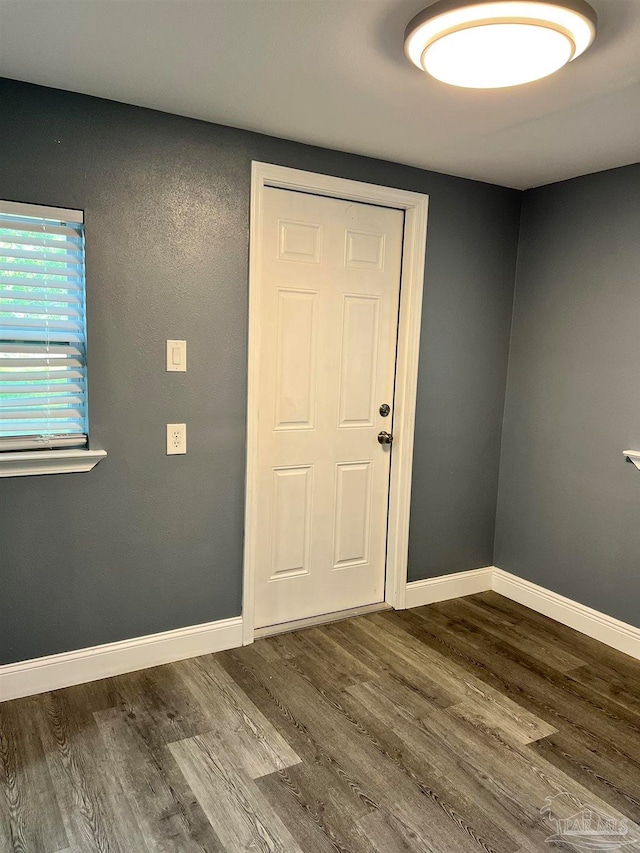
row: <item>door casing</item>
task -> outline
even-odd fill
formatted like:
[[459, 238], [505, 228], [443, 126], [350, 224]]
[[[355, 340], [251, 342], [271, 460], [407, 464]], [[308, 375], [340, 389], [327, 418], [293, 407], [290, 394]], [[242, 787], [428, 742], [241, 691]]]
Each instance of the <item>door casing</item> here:
[[425, 265], [428, 195], [252, 161], [249, 270], [249, 313], [245, 530], [243, 581], [243, 644], [248, 644], [254, 641], [254, 594], [257, 500], [256, 490], [258, 435], [257, 410], [258, 373], [260, 346], [260, 290], [259, 286], [262, 224], [263, 194], [265, 187], [275, 187], [404, 210], [405, 217], [400, 293], [393, 432], [394, 442], [391, 463], [385, 592], [385, 603], [396, 609], [405, 608], [412, 470], [423, 289]]

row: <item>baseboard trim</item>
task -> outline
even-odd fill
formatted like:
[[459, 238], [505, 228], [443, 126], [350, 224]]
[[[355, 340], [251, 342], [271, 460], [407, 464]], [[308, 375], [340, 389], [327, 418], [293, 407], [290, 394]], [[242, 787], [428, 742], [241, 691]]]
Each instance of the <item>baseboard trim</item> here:
[[410, 608], [438, 602], [490, 590], [492, 586], [493, 567], [489, 566], [472, 570], [416, 581], [407, 584], [406, 591], [406, 607]]
[[[0, 666], [0, 701], [24, 697], [179, 660], [242, 646], [243, 621], [241, 616], [112, 643]], [[406, 587], [406, 607], [411, 608], [492, 590], [624, 653], [640, 661], [640, 629], [496, 567], [491, 566], [408, 583]]]
[[179, 660], [242, 646], [242, 617], [236, 617], [155, 634], [0, 666], [0, 701], [32, 695], [172, 662]]
[[607, 645], [640, 660], [640, 628], [631, 625], [514, 575], [494, 566], [492, 578], [492, 589], [498, 593], [557, 621]]
[[492, 566], [433, 578], [406, 584], [406, 607], [415, 607], [491, 590], [622, 652], [640, 660], [640, 629], [496, 567]]

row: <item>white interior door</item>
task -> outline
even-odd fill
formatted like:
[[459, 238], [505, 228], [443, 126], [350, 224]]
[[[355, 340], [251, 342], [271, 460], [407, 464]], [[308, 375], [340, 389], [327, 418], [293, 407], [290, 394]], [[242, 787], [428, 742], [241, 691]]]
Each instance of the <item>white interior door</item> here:
[[[255, 624], [256, 628], [379, 602], [384, 599], [390, 460], [392, 446], [378, 443], [379, 431], [392, 432], [394, 382], [404, 216], [403, 211], [275, 188], [265, 188], [258, 277], [260, 315], [257, 509], [256, 529]], [[386, 418], [379, 411], [384, 403], [392, 409]]]

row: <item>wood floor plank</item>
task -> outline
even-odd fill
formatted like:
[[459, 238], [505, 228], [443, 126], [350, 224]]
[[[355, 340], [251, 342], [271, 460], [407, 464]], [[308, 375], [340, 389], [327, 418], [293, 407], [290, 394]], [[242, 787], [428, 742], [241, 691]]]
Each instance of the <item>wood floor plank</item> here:
[[[378, 680], [347, 688], [348, 697], [342, 692], [343, 682], [309, 664], [317, 656], [312, 648], [307, 653], [286, 659], [286, 664], [308, 681], [326, 698], [341, 706], [353, 723], [371, 734], [381, 750], [417, 783], [429, 788], [432, 796], [437, 802], [449, 805], [453, 814], [458, 814], [467, 825], [473, 825], [477, 833], [495, 850], [512, 851], [517, 846], [516, 839], [510, 838], [507, 828], [509, 816], [502, 816], [498, 826], [489, 817], [499, 804], [489, 792], [481, 792], [472, 775], [462, 777], [459, 773], [455, 783], [448, 778], [450, 768], [456, 764], [456, 757], [446, 750], [437, 769], [432, 760], [439, 744], [427, 743], [420, 749], [422, 738], [418, 720], [413, 719], [407, 709], [390, 698], [385, 701], [379, 690]], [[472, 714], [472, 702], [481, 708], [478, 717], [513, 737], [516, 743], [528, 743], [538, 737], [543, 737], [555, 730], [530, 715], [498, 695], [487, 697], [488, 690], [481, 683], [467, 685], [474, 698], [450, 708], [451, 713], [460, 708], [460, 713]], [[462, 792], [470, 792], [475, 786], [476, 794], [485, 794], [481, 809]], [[358, 624], [366, 630], [372, 630], [379, 643], [385, 640], [376, 635], [375, 619]], [[412, 646], [412, 638], [402, 631], [397, 642]], [[434, 663], [439, 667], [449, 664], [445, 661], [438, 660]], [[374, 707], [377, 711], [378, 721], [369, 713]], [[403, 742], [397, 735], [402, 729], [406, 736]], [[402, 652], [394, 645], [394, 651], [401, 660]], [[527, 841], [523, 835], [518, 842]]]
[[410, 688], [418, 691], [436, 707], [446, 707], [464, 700], [467, 693], [467, 688], [457, 675], [450, 675], [450, 666], [445, 670], [440, 671], [430, 666], [433, 658], [429, 649], [425, 653], [420, 644], [400, 643], [385, 632], [379, 634], [370, 616], [365, 616], [341, 624], [342, 635], [351, 639], [352, 645], [365, 649], [381, 663], [384, 671], [392, 675]]
[[287, 657], [295, 657], [304, 656], [313, 661], [318, 675], [336, 683], [338, 679], [342, 687], [370, 680], [378, 675], [380, 670], [379, 665], [374, 659], [373, 665], [367, 663], [354, 654], [329, 632], [323, 627], [310, 628], [296, 633], [298, 644], [295, 654]]
[[[331, 813], [327, 819], [327, 810], [324, 799], [316, 799], [299, 778], [303, 770], [303, 766], [296, 766], [259, 778], [255, 783], [285, 824], [300, 847], [304, 851], [312, 850], [318, 853], [346, 853], [346, 839], [342, 832], [335, 830]], [[323, 784], [316, 774], [313, 781]]]
[[40, 696], [0, 704], [0, 796], [4, 807], [0, 806], [0, 833], [11, 838], [12, 849], [24, 853], [39, 851], [43, 853], [52, 853], [68, 846], [68, 841], [47, 765], [40, 735], [34, 721], [34, 713], [40, 702]]
[[[8, 798], [12, 795], [3, 790], [0, 796], [0, 841], [3, 846], [0, 846], [0, 850], [14, 851], [17, 847], [13, 842], [15, 835], [12, 831], [9, 809]], [[6, 776], [4, 766], [1, 771], [0, 780], [0, 784], [4, 788], [10, 784], [10, 777]], [[0, 744], [0, 749], [6, 750], [6, 744]], [[19, 853], [24, 853], [24, 849]]]
[[[331, 752], [340, 759], [350, 776], [372, 800], [388, 810], [393, 810], [406, 826], [426, 838], [437, 848], [454, 839], [460, 851], [473, 850], [493, 850], [449, 804], [441, 800], [426, 781], [415, 777], [398, 764], [379, 742], [337, 703], [322, 695], [306, 680], [288, 664], [281, 668], [270, 667], [267, 675], [263, 669], [258, 670], [258, 677], [267, 677], [272, 691]], [[257, 665], [257, 656], [250, 646], [234, 655]]]
[[[406, 694], [414, 696], [417, 701], [424, 703], [425, 709], [429, 707], [439, 708], [448, 706], [461, 700], [458, 685], [450, 692], [429, 678], [423, 667], [416, 668], [399, 661], [393, 654], [387, 654], [383, 648], [369, 637], [355, 630], [366, 617], [359, 618], [325, 626], [321, 630], [325, 631], [342, 645], [353, 655], [361, 660], [377, 674], [381, 684], [386, 684], [392, 689], [404, 690]], [[386, 680], [381, 679], [386, 675]]]
[[598, 668], [604, 664], [619, 672], [623, 673], [636, 683], [637, 688], [640, 692], [640, 673], [637, 662], [629, 656], [590, 637], [551, 619], [492, 591], [472, 596], [474, 603], [493, 608], [501, 613], [508, 614], [514, 622], [531, 631], [533, 635], [552, 643], [556, 647], [583, 659], [586, 665]]
[[567, 775], [629, 817], [636, 823], [640, 824], [640, 776], [635, 767], [628, 767], [614, 755], [608, 754], [606, 748], [601, 744], [596, 747], [591, 744], [586, 745], [570, 731], [563, 730], [530, 746], [548, 762], [553, 764]]
[[597, 669], [589, 665], [585, 665], [567, 674], [570, 680], [578, 682], [584, 687], [622, 706], [640, 717], [640, 689], [626, 677], [605, 665], [600, 665]]
[[358, 826], [361, 831], [369, 841], [372, 850], [376, 853], [440, 853], [425, 838], [404, 824], [393, 813], [382, 811], [367, 816], [359, 821]]
[[[586, 668], [571, 670], [557, 679], [552, 669], [545, 663], [521, 653], [516, 653], [507, 642], [497, 640], [489, 643], [490, 649], [498, 649], [504, 659], [525, 667], [539, 679], [540, 683], [560, 689], [569, 701], [580, 703], [584, 707], [588, 707], [593, 715], [593, 720], [599, 724], [605, 723], [606, 732], [614, 731], [609, 725], [609, 721], [614, 724], [617, 740], [623, 739], [625, 746], [636, 760], [640, 760], [640, 723], [636, 710], [629, 707], [627, 703], [619, 702], [604, 690], [594, 690], [588, 679], [579, 676]], [[626, 667], [632, 659], [626, 657]]]
[[548, 724], [504, 696], [496, 697], [496, 691], [485, 688], [478, 688], [477, 695], [449, 708], [450, 712], [466, 720], [476, 727], [482, 727], [500, 732], [507, 742], [518, 744], [528, 744], [546, 737], [556, 732], [556, 728]]
[[105, 710], [116, 706], [119, 701], [114, 678], [107, 678], [96, 681], [76, 685], [66, 688], [64, 694], [66, 703], [81, 714]]
[[300, 631], [278, 634], [268, 638], [259, 639], [255, 641], [255, 647], [263, 658], [269, 663], [277, 663], [283, 660], [294, 656], [300, 652]]
[[[640, 777], [640, 769], [636, 760], [622, 749], [617, 739], [618, 727], [611, 719], [598, 714], [597, 705], [576, 703], [572, 688], [563, 693], [564, 677], [557, 683], [549, 683], [544, 672], [537, 680], [530, 668], [514, 668], [510, 659], [501, 662], [499, 649], [493, 655], [490, 649], [482, 661], [478, 659], [477, 651], [466, 644], [462, 634], [447, 636], [445, 626], [438, 623], [437, 614], [432, 613], [429, 621], [435, 633], [432, 638], [437, 646], [449, 645], [461, 664], [466, 660], [471, 667], [479, 667], [486, 677], [504, 688], [507, 693], [514, 692], [519, 701], [553, 717], [561, 734], [551, 736], [550, 741], [568, 736], [574, 745], [573, 751], [581, 751], [583, 766], [588, 768], [586, 777], [581, 777], [587, 788], [587, 776], [594, 780], [599, 775], [604, 784], [633, 802], [637, 795], [637, 781]], [[634, 819], [636, 812], [628, 807], [625, 813]], [[544, 748], [545, 740], [540, 740], [540, 749]], [[594, 790], [602, 795], [602, 790], [595, 786]], [[574, 775], [580, 775], [576, 765]], [[505, 662], [509, 668], [505, 674]], [[617, 799], [618, 806], [623, 802]], [[557, 762], [560, 767], [567, 766]]]
[[[575, 776], [569, 775], [545, 759], [535, 748], [537, 744], [517, 747], [503, 743], [500, 749], [493, 733], [470, 732], [468, 726], [452, 723], [451, 711], [447, 709], [430, 716], [423, 724], [438, 739], [445, 737], [457, 751], [464, 750], [466, 760], [473, 763], [486, 778], [498, 779], [504, 797], [516, 803], [523, 818], [523, 824], [528, 825], [533, 829], [541, 826], [541, 811], [547, 799], [558, 794], [566, 793], [603, 812], [619, 819], [629, 816], [616, 810], [609, 801], [605, 801], [583, 786]], [[629, 821], [630, 831], [640, 840], [640, 826]]]
[[271, 853], [303, 853], [276, 813], [270, 806], [253, 781], [237, 770], [232, 759], [226, 754], [221, 739], [213, 733], [206, 736], [198, 736], [174, 743], [169, 747], [189, 785], [197, 797], [211, 824], [227, 850], [248, 851], [256, 849]]
[[460, 666], [449, 657], [417, 641], [397, 624], [384, 618], [379, 620], [374, 615], [369, 622], [362, 622], [353, 629], [366, 631], [374, 639], [381, 631], [383, 639], [379, 641], [387, 644], [391, 652], [400, 660], [413, 660], [417, 658], [421, 667], [435, 680], [440, 682], [449, 692], [453, 693], [452, 683], [457, 686], [459, 701], [451, 703], [448, 707], [456, 708], [457, 713], [470, 719], [474, 718], [488, 726], [494, 726], [510, 737], [521, 743], [527, 743], [553, 733], [557, 729], [539, 716], [530, 712], [500, 691]]
[[293, 834], [303, 850], [325, 849], [349, 853], [371, 853], [371, 844], [358, 829], [358, 820], [379, 809], [378, 804], [371, 801], [365, 804], [366, 797], [359, 801], [357, 797], [350, 797], [345, 801], [340, 786], [336, 784], [335, 765], [330, 761], [311, 767], [305, 764], [295, 766], [256, 780], [257, 785]]
[[117, 772], [110, 760], [91, 712], [82, 713], [66, 696], [64, 690], [43, 695], [37, 723], [46, 753], [47, 763], [71, 848], [99, 853], [130, 853], [131, 849], [145, 853], [148, 849], [129, 803], [121, 788]]
[[454, 749], [447, 741], [434, 736], [424, 722], [427, 717], [419, 719], [413, 718], [391, 700], [378, 692], [374, 683], [353, 687], [349, 692], [359, 704], [343, 700], [349, 711], [360, 720], [410, 774], [427, 782], [441, 802], [446, 803], [482, 836], [492, 848], [498, 851], [513, 851], [529, 837], [519, 824], [520, 810], [509, 810], [503, 799], [503, 793], [490, 776], [487, 780], [474, 764], [468, 762], [465, 755]]
[[300, 760], [276, 730], [268, 723], [216, 661], [213, 654], [196, 659], [178, 662], [171, 667], [160, 667], [118, 678], [116, 682], [123, 709], [136, 724], [149, 749], [158, 750], [165, 744], [214, 731], [225, 733], [227, 749], [253, 778], [296, 763]]
[[166, 667], [162, 666], [120, 676], [114, 679], [118, 698], [118, 707], [133, 720], [137, 720], [141, 735], [146, 739], [149, 748], [161, 749], [163, 745], [205, 732], [210, 728], [210, 716], [190, 691], [183, 670], [176, 664]]
[[140, 736], [137, 727], [131, 725], [129, 716], [114, 708], [94, 714], [111, 763], [117, 773], [123, 791], [134, 812], [148, 850], [160, 853], [191, 853], [197, 851], [219, 853], [225, 849], [205, 816], [195, 796], [180, 773], [172, 754], [164, 747], [152, 750]]
[[[374, 683], [377, 694], [391, 701], [413, 717], [421, 718], [440, 707], [431, 696], [429, 701], [425, 701], [424, 693], [414, 688], [393, 674], [389, 673], [376, 678], [371, 682], [363, 682], [363, 684]], [[456, 707], [447, 703], [442, 707]]]
[[363, 848], [362, 839], [354, 842], [352, 835], [354, 821], [380, 808], [367, 789], [352, 774], [342, 756], [335, 753], [331, 744], [317, 739], [300, 718], [276, 693], [269, 677], [263, 678], [246, 663], [238, 660], [234, 653], [223, 653], [223, 664], [227, 670], [260, 709], [283, 734], [304, 762], [256, 781], [261, 790], [264, 785], [273, 803], [273, 797], [279, 798], [280, 808], [284, 807], [288, 814], [292, 811], [291, 797], [295, 797], [298, 805], [318, 826], [327, 840], [337, 849], [342, 849], [350, 837], [350, 853], [370, 849], [367, 843]]
[[260, 712], [212, 656], [183, 662], [185, 669], [191, 676], [190, 686], [193, 693], [203, 706], [207, 708], [210, 720], [210, 730], [225, 738], [227, 750], [250, 777], [255, 778], [298, 763], [301, 759], [276, 729]]
[[[409, 632], [427, 645], [447, 656], [500, 692], [559, 730], [567, 726], [573, 727], [585, 737], [603, 741], [624, 760], [634, 761], [640, 773], [640, 729], [635, 715], [613, 702], [583, 687], [563, 674], [532, 659], [472, 627], [468, 629], [460, 618], [453, 627], [448, 617], [439, 610], [440, 605], [434, 605], [427, 621], [423, 614], [406, 611], [399, 614], [399, 618]], [[470, 629], [473, 639], [468, 636]]]
[[496, 618], [495, 612], [491, 613], [471, 596], [457, 600], [457, 605], [456, 611], [469, 622], [476, 625], [491, 634], [531, 657], [537, 659], [561, 672], [569, 672], [585, 665], [585, 661], [576, 655], [565, 650], [539, 632], [533, 633], [521, 624], [514, 624], [510, 621]]

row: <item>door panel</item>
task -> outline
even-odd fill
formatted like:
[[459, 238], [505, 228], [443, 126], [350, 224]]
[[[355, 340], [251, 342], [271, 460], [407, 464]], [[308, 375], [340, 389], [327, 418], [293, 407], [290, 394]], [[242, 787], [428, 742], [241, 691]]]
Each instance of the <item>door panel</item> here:
[[338, 463], [336, 467], [336, 483], [334, 538], [335, 544], [333, 569], [368, 563], [370, 532], [371, 488], [371, 461], [356, 463]]
[[384, 234], [371, 234], [347, 230], [345, 267], [350, 268], [358, 268], [382, 270], [384, 265]]
[[311, 467], [303, 467], [274, 469], [273, 496], [273, 552], [271, 580], [303, 574], [308, 574], [310, 563], [310, 535], [312, 511], [312, 481], [313, 471]]
[[311, 263], [320, 263], [321, 253], [321, 243], [322, 227], [316, 224], [301, 222], [293, 222], [280, 219], [278, 225], [279, 236], [278, 259]]
[[379, 338], [379, 309], [380, 297], [345, 295], [344, 299], [341, 356], [340, 409], [339, 427], [354, 427], [373, 426]]
[[272, 188], [265, 189], [258, 282], [260, 289], [260, 367], [258, 403], [257, 564], [255, 583], [255, 626], [260, 627], [383, 601], [384, 592], [387, 513], [391, 447], [377, 444], [378, 431], [391, 428], [392, 417], [382, 418], [378, 410], [382, 403], [393, 405], [400, 272], [404, 217], [402, 211]]
[[275, 429], [311, 429], [314, 425], [316, 379], [317, 293], [307, 291], [278, 289], [277, 346], [277, 372], [275, 394]]

